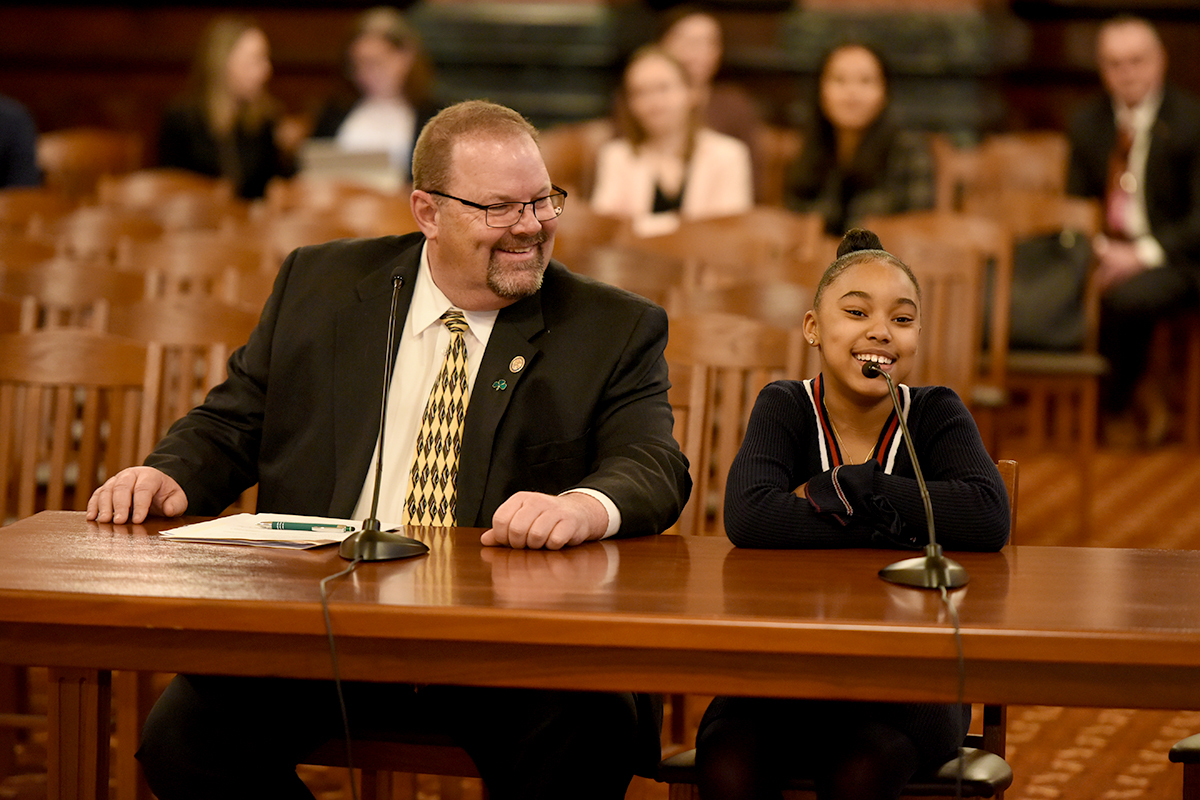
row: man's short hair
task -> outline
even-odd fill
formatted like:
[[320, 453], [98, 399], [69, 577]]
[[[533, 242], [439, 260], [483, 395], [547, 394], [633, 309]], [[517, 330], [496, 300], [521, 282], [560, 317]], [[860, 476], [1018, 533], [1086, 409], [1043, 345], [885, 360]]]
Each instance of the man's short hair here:
[[424, 191], [446, 191], [448, 187], [453, 144], [461, 139], [472, 137], [498, 138], [528, 136], [536, 143], [538, 139], [538, 130], [519, 113], [505, 106], [483, 100], [468, 100], [448, 107], [437, 114], [423, 128], [414, 147], [412, 168], [413, 188]]
[[1097, 43], [1102, 38], [1103, 34], [1110, 30], [1121, 27], [1130, 26], [1141, 27], [1149, 32], [1160, 48], [1165, 51], [1165, 45], [1157, 28], [1149, 19], [1130, 13], [1121, 13], [1102, 22], [1097, 33]]

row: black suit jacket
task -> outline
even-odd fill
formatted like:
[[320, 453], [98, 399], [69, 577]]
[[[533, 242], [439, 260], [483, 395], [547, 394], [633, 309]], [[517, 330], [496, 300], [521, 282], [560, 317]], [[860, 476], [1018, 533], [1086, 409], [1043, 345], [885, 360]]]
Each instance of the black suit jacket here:
[[[1164, 90], [1162, 102], [1152, 131], [1145, 176], [1145, 195], [1147, 215], [1152, 234], [1165, 250], [1168, 264], [1200, 271], [1200, 98], [1169, 85]], [[1111, 98], [1100, 94], [1088, 102], [1075, 117], [1069, 131], [1071, 154], [1068, 177], [1068, 191], [1073, 194], [1104, 200], [1106, 191], [1108, 160], [1116, 138], [1116, 126]]]
[[[170, 430], [146, 462], [174, 477], [186, 491], [191, 514], [217, 514], [251, 484], [259, 483], [259, 511], [349, 517], [363, 486], [377, 434], [393, 273], [404, 278], [400, 305], [402, 318], [411, 299], [423, 236], [338, 241], [297, 250], [284, 263], [252, 338], [229, 360], [229, 378]], [[550, 262], [541, 291], [500, 311], [484, 354], [468, 407], [458, 473], [456, 516], [459, 525], [489, 527], [494, 510], [517, 490], [553, 493], [586, 486], [610, 496], [622, 514], [621, 535], [657, 534], [675, 522], [690, 491], [687, 463], [672, 435], [672, 415], [667, 399], [666, 316], [662, 309], [640, 297], [573, 274], [557, 262]], [[384, 476], [385, 491], [404, 491], [405, 476]], [[404, 364], [397, 364], [395, 380], [406, 380]], [[510, 369], [517, 356], [524, 359], [523, 369]]]

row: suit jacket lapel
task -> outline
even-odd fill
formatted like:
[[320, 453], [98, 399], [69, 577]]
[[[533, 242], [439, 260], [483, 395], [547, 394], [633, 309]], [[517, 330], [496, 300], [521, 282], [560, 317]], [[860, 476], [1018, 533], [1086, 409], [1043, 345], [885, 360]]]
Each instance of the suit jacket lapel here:
[[378, 435], [380, 405], [383, 393], [385, 364], [383, 354], [385, 347], [392, 292], [392, 274], [399, 274], [404, 279], [398, 300], [397, 335], [387, 365], [394, 363], [402, 328], [410, 305], [418, 267], [420, 246], [410, 249], [396, 259], [365, 277], [356, 288], [358, 301], [338, 311], [336, 315], [336, 339], [333, 371], [337, 397], [335, 404], [333, 436], [336, 467], [335, 480], [330, 506], [330, 516], [346, 517], [352, 512], [359, 497]]
[[491, 333], [473, 388], [465, 420], [456, 487], [456, 517], [458, 524], [469, 526], [490, 526], [491, 520], [480, 520], [479, 516], [489, 472], [492, 464], [495, 433], [517, 386], [524, 376], [537, 367], [539, 348], [530, 342], [544, 327], [540, 292], [501, 310]]

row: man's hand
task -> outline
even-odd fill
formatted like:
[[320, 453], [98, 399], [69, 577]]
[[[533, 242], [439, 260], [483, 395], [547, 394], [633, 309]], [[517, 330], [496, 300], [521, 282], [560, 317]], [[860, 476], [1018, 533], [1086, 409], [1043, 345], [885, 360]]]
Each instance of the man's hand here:
[[518, 492], [503, 503], [493, 515], [493, 527], [482, 535], [481, 543], [487, 546], [503, 546], [534, 549], [543, 548], [555, 550], [601, 538], [607, 529], [608, 517], [603, 505], [594, 498], [582, 493], [570, 493], [557, 496], [531, 492]]
[[1102, 292], [1126, 280], [1144, 270], [1145, 266], [1139, 261], [1134, 243], [1103, 238], [1097, 244], [1095, 251], [1098, 259], [1097, 272], [1097, 280], [1099, 288]]
[[110, 522], [118, 524], [143, 522], [148, 514], [171, 517], [183, 514], [188, 505], [186, 494], [175, 480], [153, 467], [138, 466], [125, 469], [109, 479], [92, 494], [87, 507], [87, 519], [105, 523]]

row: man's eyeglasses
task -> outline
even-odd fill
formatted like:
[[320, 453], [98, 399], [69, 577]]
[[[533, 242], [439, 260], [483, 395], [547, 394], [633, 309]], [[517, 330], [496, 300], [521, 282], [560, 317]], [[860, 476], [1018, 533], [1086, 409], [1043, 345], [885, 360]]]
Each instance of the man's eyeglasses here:
[[567, 195], [566, 191], [552, 184], [553, 193], [527, 202], [508, 202], [486, 205], [473, 202], [438, 191], [429, 191], [430, 194], [454, 200], [470, 207], [485, 211], [485, 225], [494, 228], [506, 228], [516, 225], [521, 219], [527, 206], [531, 207], [535, 219], [542, 222], [548, 221], [557, 217], [562, 213]]

